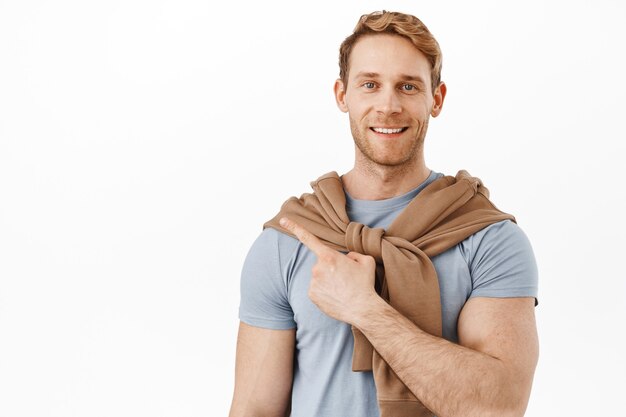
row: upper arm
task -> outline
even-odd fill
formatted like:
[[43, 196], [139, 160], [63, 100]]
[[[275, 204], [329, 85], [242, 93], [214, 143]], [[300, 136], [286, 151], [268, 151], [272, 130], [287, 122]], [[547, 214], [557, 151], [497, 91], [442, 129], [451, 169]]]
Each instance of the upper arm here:
[[241, 296], [239, 313], [240, 323], [237, 344], [234, 396], [229, 417], [283, 417], [289, 413], [290, 398], [293, 376], [293, 371], [296, 325], [289, 301], [285, 275], [287, 264], [294, 251], [294, 245], [289, 240], [281, 239], [281, 235], [273, 229], [266, 229], [255, 241], [247, 256], [242, 269], [240, 290]]
[[526, 235], [516, 223], [506, 220], [491, 225], [468, 238], [469, 258], [469, 266], [472, 282], [472, 288], [470, 297], [538, 297], [538, 272], [537, 265], [532, 247]]
[[472, 277], [472, 294], [460, 313], [457, 327], [460, 344], [490, 356], [498, 360], [506, 380], [510, 385], [510, 398], [514, 409], [523, 414], [529, 398], [539, 352], [538, 339], [534, 311], [538, 285], [538, 271], [532, 248], [528, 239], [521, 229], [512, 221], [504, 221], [492, 225], [474, 235], [470, 240], [471, 253], [470, 260], [470, 270]]
[[507, 380], [511, 382], [519, 408], [525, 409], [529, 398], [535, 369], [538, 359], [539, 349], [534, 310], [534, 298], [530, 297], [508, 298], [496, 298], [472, 297], [465, 305], [459, 317], [458, 326], [459, 344], [474, 350], [482, 352], [500, 361], [507, 375]]
[[271, 329], [283, 330], [295, 328], [294, 314], [290, 306], [287, 284], [287, 272], [288, 266], [297, 246], [291, 238], [286, 239], [280, 233], [273, 229], [265, 229], [254, 242], [247, 255], [241, 272], [239, 316], [240, 320], [253, 326]]
[[289, 412], [291, 388], [292, 388], [294, 352], [295, 346], [295, 329], [281, 330], [268, 329], [251, 326], [241, 322], [238, 335], [235, 374], [235, 389], [229, 417], [285, 417]]

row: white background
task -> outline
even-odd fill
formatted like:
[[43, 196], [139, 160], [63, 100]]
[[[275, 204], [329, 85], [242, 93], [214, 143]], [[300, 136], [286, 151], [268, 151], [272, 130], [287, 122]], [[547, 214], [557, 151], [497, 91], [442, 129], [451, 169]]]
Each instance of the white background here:
[[444, 54], [443, 76], [449, 91], [442, 116], [431, 122], [426, 148], [427, 166], [450, 175], [462, 168], [483, 179], [499, 209], [513, 213], [533, 244], [540, 270], [540, 305], [536, 310], [542, 350], [527, 416], [626, 415], [623, 397], [626, 384], [624, 237], [626, 208], [622, 162], [626, 156], [624, 50], [626, 7], [621, 1], [431, 2], [419, 1], [225, 2], [157, 0], [69, 1], [0, 1], [0, 416], [225, 416], [232, 397], [240, 267], [251, 243], [287, 197], [309, 191], [308, 183], [329, 170], [344, 173], [352, 167], [353, 149], [346, 116], [335, 108], [331, 87], [337, 75], [337, 49], [362, 13], [383, 9], [413, 13], [424, 21], [439, 40]]

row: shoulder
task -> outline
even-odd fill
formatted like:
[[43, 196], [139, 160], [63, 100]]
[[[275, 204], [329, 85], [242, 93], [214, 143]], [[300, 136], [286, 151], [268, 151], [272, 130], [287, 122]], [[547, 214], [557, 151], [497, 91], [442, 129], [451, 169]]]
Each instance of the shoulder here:
[[509, 220], [505, 220], [491, 225], [472, 235], [462, 243], [462, 250], [467, 261], [472, 279], [472, 296], [486, 296], [505, 297], [524, 296], [537, 297], [538, 285], [538, 270], [532, 246], [527, 236], [517, 224]]
[[239, 316], [241, 321], [253, 326], [279, 330], [294, 328], [295, 324], [289, 299], [288, 274], [288, 265], [294, 251], [294, 239], [273, 229], [267, 228], [261, 232], [250, 247], [242, 268], [240, 284], [240, 299]]
[[244, 272], [256, 272], [271, 269], [273, 273], [282, 276], [284, 282], [286, 279], [288, 266], [300, 249], [301, 243], [296, 239], [275, 229], [268, 227], [263, 230], [254, 241], [249, 250], [244, 263]]
[[259, 255], [263, 256], [270, 255], [276, 256], [287, 255], [291, 253], [297, 249], [299, 241], [296, 239], [271, 227], [267, 227], [260, 233], [251, 246], [248, 256], [254, 256]]
[[475, 258], [488, 254], [492, 256], [506, 256], [514, 253], [519, 255], [523, 254], [528, 255], [532, 254], [532, 246], [527, 236], [524, 232], [515, 222], [509, 220], [505, 220], [490, 225], [468, 237], [464, 243], [468, 248], [471, 256], [469, 260], [471, 263], [479, 260]]

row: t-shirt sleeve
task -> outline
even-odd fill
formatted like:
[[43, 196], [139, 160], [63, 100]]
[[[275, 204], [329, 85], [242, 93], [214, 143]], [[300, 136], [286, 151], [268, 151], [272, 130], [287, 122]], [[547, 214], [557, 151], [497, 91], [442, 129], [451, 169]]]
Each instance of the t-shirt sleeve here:
[[281, 254], [279, 246], [279, 231], [269, 228], [263, 231], [250, 248], [243, 265], [240, 284], [240, 296], [239, 317], [241, 321], [253, 326], [279, 330], [295, 328], [294, 315], [289, 302], [287, 288], [281, 265]]
[[471, 251], [470, 268], [473, 288], [470, 297], [480, 296], [489, 297], [534, 297], [536, 305], [538, 301], [538, 272], [535, 257], [530, 243], [526, 235], [516, 223], [506, 220], [491, 225], [472, 236], [471, 243], [472, 247]]

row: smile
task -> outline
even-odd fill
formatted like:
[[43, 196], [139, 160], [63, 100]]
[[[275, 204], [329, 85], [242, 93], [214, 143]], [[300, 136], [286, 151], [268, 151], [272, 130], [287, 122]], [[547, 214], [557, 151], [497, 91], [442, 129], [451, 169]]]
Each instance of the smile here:
[[395, 128], [387, 128], [371, 127], [370, 129], [375, 132], [377, 133], [388, 134], [394, 134], [401, 133], [407, 130], [408, 128], [409, 127]]

